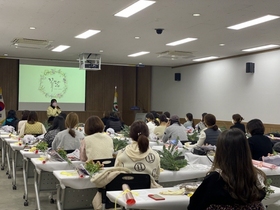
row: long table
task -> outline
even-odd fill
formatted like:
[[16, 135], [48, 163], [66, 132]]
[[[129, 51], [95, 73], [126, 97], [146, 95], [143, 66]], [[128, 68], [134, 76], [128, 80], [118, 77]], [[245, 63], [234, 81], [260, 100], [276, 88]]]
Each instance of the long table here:
[[[148, 197], [149, 194], [158, 194], [162, 191], [173, 190], [179, 189], [177, 188], [157, 188], [155, 189], [154, 189], [133, 190], [134, 193], [135, 192], [139, 195], [134, 195], [134, 199], [137, 200], [135, 204], [130, 206], [126, 204], [125, 200], [122, 195], [122, 191], [107, 191], [106, 196], [113, 202], [117, 201], [116, 202], [127, 209], [146, 209], [171, 210], [169, 209], [183, 210], [187, 209], [190, 200], [188, 196], [184, 195], [160, 195], [166, 199], [162, 200], [156, 201]], [[268, 198], [263, 200], [263, 204], [265, 205], [269, 205], [274, 203], [280, 199], [280, 188], [279, 188], [272, 186], [272, 190], [274, 190], [274, 193], [269, 196]]]
[[[69, 170], [73, 169], [75, 165], [82, 163], [81, 161], [73, 161], [74, 166], [66, 162], [48, 161], [44, 162], [41, 158], [31, 158], [31, 162], [33, 163], [35, 167], [34, 174], [34, 184], [36, 200], [37, 210], [41, 210], [39, 192], [44, 191], [53, 192], [57, 190], [56, 185], [60, 183], [59, 182], [53, 174], [54, 169], [55, 170]], [[54, 201], [51, 197], [51, 202], [55, 202]]]

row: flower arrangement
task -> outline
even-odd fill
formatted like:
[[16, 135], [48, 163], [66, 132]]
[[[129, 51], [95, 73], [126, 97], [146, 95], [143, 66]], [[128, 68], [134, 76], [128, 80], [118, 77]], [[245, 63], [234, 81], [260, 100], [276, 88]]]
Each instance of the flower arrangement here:
[[186, 159], [182, 159], [182, 153], [175, 149], [177, 144], [168, 144], [170, 145], [166, 148], [165, 144], [164, 146], [163, 144], [163, 151], [158, 151], [158, 152], [160, 156], [160, 163], [162, 168], [168, 170], [175, 171], [179, 171], [181, 167], [182, 168], [185, 167], [188, 163]]
[[121, 140], [117, 138], [113, 138], [114, 152], [115, 150], [115, 152], [124, 148], [128, 145], [128, 143], [126, 139], [125, 140]]
[[103, 163], [102, 165], [99, 161], [95, 162], [92, 160], [88, 161], [87, 161], [84, 166], [86, 170], [89, 174], [91, 176], [99, 171], [103, 168]]
[[41, 151], [44, 152], [48, 149], [48, 145], [45, 141], [41, 141], [36, 145], [36, 149]]

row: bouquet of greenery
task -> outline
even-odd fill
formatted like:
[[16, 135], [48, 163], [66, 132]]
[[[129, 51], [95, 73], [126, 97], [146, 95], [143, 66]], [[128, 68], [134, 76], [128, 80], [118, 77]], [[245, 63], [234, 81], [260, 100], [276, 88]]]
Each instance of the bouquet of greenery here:
[[113, 138], [114, 152], [115, 150], [115, 152], [124, 148], [128, 145], [128, 141], [126, 140], [122, 140], [115, 138]]
[[197, 142], [199, 138], [199, 134], [195, 129], [194, 132], [190, 134], [188, 133], [187, 132], [188, 140], [192, 142]]
[[92, 160], [88, 161], [87, 161], [84, 166], [84, 167], [88, 174], [89, 175], [91, 176], [101, 170], [103, 166], [99, 161], [95, 162]]
[[48, 145], [45, 141], [41, 141], [37, 143], [39, 144], [36, 145], [36, 149], [41, 151], [44, 152], [48, 149]]
[[168, 170], [175, 171], [179, 171], [181, 167], [182, 168], [185, 167], [188, 163], [186, 159], [182, 159], [182, 152], [180, 152], [176, 149], [176, 145], [172, 144], [169, 144], [167, 148], [165, 147], [167, 146], [163, 145], [163, 151], [158, 151], [158, 152], [160, 156], [160, 163], [162, 168]]
[[124, 125], [123, 129], [120, 131], [121, 132], [119, 133], [124, 135], [124, 137], [129, 138], [130, 128], [130, 127], [126, 125]]

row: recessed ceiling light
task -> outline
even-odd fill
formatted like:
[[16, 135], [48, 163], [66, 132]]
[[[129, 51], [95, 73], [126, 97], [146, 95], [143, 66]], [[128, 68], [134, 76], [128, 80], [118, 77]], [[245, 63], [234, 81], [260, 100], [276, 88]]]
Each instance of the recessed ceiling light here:
[[279, 45], [275, 45], [271, 44], [271, 45], [260, 46], [258, 47], [241, 50], [247, 52], [248, 52], [261, 50], [274, 48], [279, 47]]
[[123, 10], [115, 14], [114, 16], [123, 17], [127, 18], [128, 17], [129, 17], [134, 14], [148, 7], [149, 6], [150, 6], [156, 2], [157, 1], [140, 0], [135, 3], [131, 5]]
[[245, 28], [259, 24], [269, 21], [279, 18], [279, 16], [269, 15], [268, 15], [255, 19], [248, 21], [235, 25], [228, 27], [226, 28], [230, 29], [237, 30]]
[[140, 37], [136, 36], [135, 39], [140, 39]]
[[128, 57], [135, 57], [143, 55], [150, 53], [151, 52], [144, 51], [142, 51], [140, 52], [128, 55]]
[[222, 43], [220, 44], [218, 45], [220, 46], [224, 46], [226, 45]]
[[198, 13], [194, 13], [193, 16], [195, 17], [199, 17], [201, 15]]
[[82, 39], [86, 39], [100, 32], [100, 30], [88, 30], [74, 37], [77, 38]]
[[192, 60], [194, 61], [203, 61], [210, 60], [218, 58], [217, 56], [210, 56], [208, 57], [201, 58], [197, 59]]
[[13, 44], [16, 46], [19, 44], [17, 43]]
[[101, 53], [104, 51], [102, 50], [98, 51]]
[[196, 40], [198, 39], [196, 38], [186, 38], [181, 40], [180, 40], [166, 44], [168, 46], [175, 46], [189, 42]]
[[70, 48], [70, 46], [64, 45], [59, 45], [59, 46], [53, 49], [52, 50], [52, 51], [57, 52], [61, 52], [69, 48]]
[[2, 55], [7, 56], [9, 55], [5, 53], [5, 54]]
[[37, 29], [35, 27], [30, 27], [29, 29], [33, 30]]

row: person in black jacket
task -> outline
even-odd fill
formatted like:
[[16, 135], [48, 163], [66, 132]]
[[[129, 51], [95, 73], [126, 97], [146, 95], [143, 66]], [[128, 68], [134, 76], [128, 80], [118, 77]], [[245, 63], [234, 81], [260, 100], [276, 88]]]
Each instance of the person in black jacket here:
[[257, 119], [253, 119], [248, 122], [246, 127], [247, 127], [248, 134], [249, 133], [252, 136], [248, 138], [248, 140], [252, 156], [253, 159], [256, 160], [261, 160], [262, 158], [262, 156], [268, 156], [268, 153], [272, 154], [273, 151], [272, 150], [273, 144], [270, 139], [266, 136], [264, 134], [265, 129], [263, 124], [261, 120]]
[[232, 128], [237, 128], [241, 130], [245, 133], [246, 133], [245, 129], [245, 125], [240, 122], [245, 119], [239, 114], [235, 114], [233, 115], [232, 116], [232, 120], [233, 126], [229, 127]]
[[105, 131], [109, 128], [113, 128], [115, 132], [118, 132], [122, 130], [123, 129], [123, 125], [119, 117], [118, 118], [118, 114], [116, 112], [112, 112], [111, 111], [110, 116], [106, 123]]

